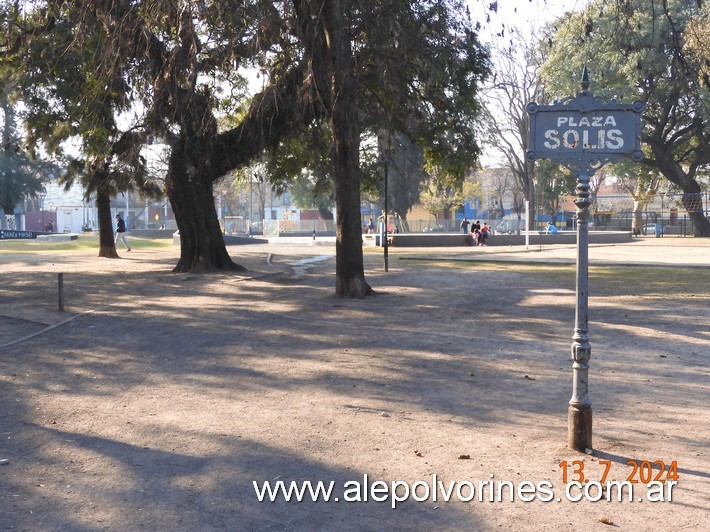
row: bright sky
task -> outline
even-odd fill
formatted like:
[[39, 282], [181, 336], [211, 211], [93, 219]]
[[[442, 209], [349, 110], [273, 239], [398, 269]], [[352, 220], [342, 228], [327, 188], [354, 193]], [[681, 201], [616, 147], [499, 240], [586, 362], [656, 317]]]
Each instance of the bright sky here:
[[[581, 11], [591, 0], [497, 0], [497, 12], [491, 11], [489, 6], [496, 0], [467, 0], [473, 22], [479, 21], [482, 27], [478, 36], [484, 44], [495, 40], [495, 35], [499, 33], [504, 29], [506, 38], [511, 35], [510, 28], [514, 27], [524, 35], [529, 35], [531, 30], [539, 28], [561, 16], [566, 13]], [[504, 164], [501, 153], [488, 147], [484, 146], [481, 162], [485, 166], [495, 166]], [[487, 15], [490, 15], [490, 22], [486, 21]], [[495, 54], [492, 59], [495, 64], [496, 59]]]
[[[467, 0], [473, 21], [480, 21], [482, 25], [481, 37], [484, 42], [488, 41], [493, 35], [501, 31], [504, 24], [507, 34], [507, 28], [513, 26], [523, 29], [531, 27], [537, 28], [565, 13], [582, 10], [590, 0]], [[497, 12], [491, 11], [489, 7], [493, 4], [497, 4]], [[490, 24], [486, 24], [486, 17], [490, 13]]]

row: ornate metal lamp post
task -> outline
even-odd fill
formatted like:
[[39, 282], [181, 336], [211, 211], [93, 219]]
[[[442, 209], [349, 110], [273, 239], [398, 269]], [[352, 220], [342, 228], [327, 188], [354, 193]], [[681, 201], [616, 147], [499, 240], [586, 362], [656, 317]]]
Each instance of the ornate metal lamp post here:
[[591, 348], [588, 333], [588, 272], [589, 208], [592, 202], [590, 192], [590, 178], [596, 170], [608, 162], [615, 162], [626, 156], [638, 162], [644, 158], [640, 146], [640, 116], [645, 104], [639, 100], [632, 104], [606, 103], [589, 92], [589, 75], [585, 66], [581, 82], [581, 91], [576, 96], [544, 106], [531, 102], [526, 106], [531, 118], [529, 150], [526, 156], [529, 161], [544, 158], [555, 160], [564, 165], [577, 175], [576, 198], [577, 222], [576, 308], [571, 350], [573, 365], [573, 387], [568, 409], [568, 447], [582, 451], [592, 448], [592, 407], [589, 395], [588, 377]]
[[568, 444], [570, 448], [581, 450], [592, 448], [592, 407], [588, 392], [588, 373], [591, 354], [588, 332], [588, 246], [589, 208], [592, 202], [590, 192], [590, 168], [586, 165], [580, 165], [576, 190], [577, 196], [574, 202], [577, 208], [576, 298], [575, 325], [571, 350], [573, 365], [573, 390], [568, 409]]

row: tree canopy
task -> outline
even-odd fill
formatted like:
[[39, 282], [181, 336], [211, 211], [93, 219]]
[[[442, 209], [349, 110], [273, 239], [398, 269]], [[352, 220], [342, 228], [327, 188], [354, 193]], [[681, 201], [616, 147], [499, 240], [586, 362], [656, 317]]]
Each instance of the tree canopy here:
[[[35, 196], [44, 190], [43, 178], [48, 166], [30, 158], [21, 145], [16, 128], [15, 112], [5, 93], [0, 91], [0, 111], [2, 122], [2, 136], [0, 140], [0, 208], [7, 214], [13, 214], [15, 205], [25, 199]], [[4, 215], [0, 222], [4, 227], [5, 221]]]
[[[107, 39], [97, 18], [89, 13], [68, 9], [60, 10], [50, 4], [44, 8], [39, 4], [25, 6], [24, 13], [15, 5], [4, 14], [10, 26], [9, 41], [14, 44], [2, 54], [3, 65], [14, 73], [13, 97], [22, 103], [25, 126], [28, 132], [24, 143], [34, 156], [41, 151], [65, 166], [57, 180], [68, 188], [77, 182], [83, 186], [86, 199], [95, 194], [99, 213], [100, 246], [99, 256], [117, 258], [113, 237], [110, 198], [120, 191], [135, 189], [145, 196], [158, 197], [160, 189], [148, 172], [145, 158], [140, 153], [147, 140], [146, 132], [128, 123], [125, 114], [131, 110], [136, 100], [122, 68], [106, 68], [106, 58], [102, 53]], [[71, 140], [71, 151], [65, 148]]]
[[686, 53], [683, 44], [692, 29], [691, 20], [702, 15], [697, 2], [688, 0], [632, 0], [611, 4], [598, 0], [593, 2], [581, 13], [573, 15], [560, 22], [552, 41], [549, 57], [543, 66], [542, 75], [546, 91], [557, 97], [564, 97], [574, 93], [583, 66], [589, 64], [593, 91], [596, 96], [609, 100], [615, 98], [624, 101], [643, 100], [646, 104], [642, 119], [642, 140], [646, 155], [642, 163], [650, 166], [683, 191], [683, 202], [692, 220], [695, 236], [710, 236], [710, 223], [697, 204], [702, 189], [696, 178], [710, 165], [710, 115], [707, 104], [710, 94], [703, 82], [702, 72], [705, 64], [701, 54]]
[[[530, 203], [531, 217], [536, 212], [538, 195], [535, 189], [535, 180], [539, 177], [539, 192], [544, 192], [547, 186], [541, 179], [552, 174], [550, 166], [537, 164], [537, 169], [544, 168], [536, 177], [536, 165], [526, 160], [530, 122], [526, 108], [527, 104], [532, 101], [542, 104], [547, 103], [539, 75], [539, 71], [544, 59], [545, 48], [540, 45], [539, 38], [532, 33], [526, 37], [520, 31], [516, 31], [505, 42], [499, 42], [495, 49], [496, 69], [494, 75], [485, 88], [485, 107], [481, 124], [488, 145], [503, 157], [504, 163], [514, 177], [518, 188]], [[523, 208], [520, 204], [518, 212]]]
[[[79, 134], [97, 153], [93, 166], [111, 172], [105, 163], [118, 161], [117, 145], [132, 148], [156, 138], [169, 147], [170, 159], [165, 189], [171, 202], [181, 236], [181, 256], [175, 270], [239, 268], [226, 253], [214, 207], [213, 186], [218, 179], [320, 123], [329, 128], [332, 171], [338, 215], [336, 293], [344, 297], [360, 297], [371, 292], [363, 276], [359, 218], [360, 184], [359, 144], [363, 132], [393, 131], [406, 133], [444, 177], [460, 180], [479, 152], [471, 121], [478, 111], [476, 88], [487, 72], [487, 54], [478, 41], [462, 1], [441, 0], [352, 3], [338, 0], [229, 1], [198, 2], [188, 1], [75, 0], [59, 3], [38, 0], [17, 5], [14, 22], [18, 35], [7, 43], [11, 53], [36, 50], [45, 67], [36, 62], [31, 74], [42, 77], [43, 91], [34, 93], [48, 102], [59, 101], [63, 91], [85, 90], [85, 99], [65, 98], [68, 120], [60, 120], [71, 134]], [[263, 90], [247, 101], [242, 93], [244, 68], [258, 68], [264, 77]], [[133, 113], [128, 128], [117, 128], [118, 118]], [[228, 113], [234, 118], [225, 130], [219, 120]], [[39, 122], [35, 130], [47, 139]], [[40, 41], [54, 38], [54, 47]]]

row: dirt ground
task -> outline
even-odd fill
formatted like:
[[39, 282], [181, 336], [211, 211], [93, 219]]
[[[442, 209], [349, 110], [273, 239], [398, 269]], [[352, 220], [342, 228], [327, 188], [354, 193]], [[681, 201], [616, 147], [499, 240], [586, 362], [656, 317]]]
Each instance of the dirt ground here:
[[[567, 406], [571, 393], [570, 343], [574, 325], [574, 282], [573, 247], [540, 250], [481, 248], [391, 250], [389, 272], [384, 273], [380, 251], [365, 250], [367, 279], [380, 295], [356, 301], [334, 299], [334, 247], [329, 245], [273, 243], [229, 248], [236, 261], [250, 268], [244, 274], [171, 274], [179, 250], [149, 251], [137, 246], [120, 260], [99, 259], [88, 253], [0, 254], [0, 528], [23, 530], [568, 530], [706, 530], [710, 512], [710, 301], [709, 242], [648, 239], [631, 244], [591, 247], [590, 258], [599, 267], [590, 274], [590, 391], [594, 414], [594, 451], [587, 454], [567, 450]], [[565, 494], [564, 471], [570, 483], [581, 466], [588, 480], [620, 480], [633, 474], [632, 459], [641, 464], [635, 476], [646, 475], [642, 461], [676, 463], [678, 476], [671, 502], [649, 502], [643, 476], [631, 501], [569, 501]], [[335, 501], [259, 501], [253, 484], [280, 481], [334, 482]], [[550, 487], [551, 495], [526, 502], [517, 490], [514, 499], [488, 500], [487, 482], [509, 481], [516, 490], [526, 482]], [[419, 483], [418, 500], [376, 502], [375, 481]], [[673, 292], [673, 270], [658, 265], [670, 265], [699, 279], [696, 285]], [[424, 482], [437, 486], [456, 482], [451, 501], [426, 496]], [[57, 311], [57, 275], [64, 273], [65, 312]], [[358, 503], [344, 493], [356, 482], [369, 487]]]

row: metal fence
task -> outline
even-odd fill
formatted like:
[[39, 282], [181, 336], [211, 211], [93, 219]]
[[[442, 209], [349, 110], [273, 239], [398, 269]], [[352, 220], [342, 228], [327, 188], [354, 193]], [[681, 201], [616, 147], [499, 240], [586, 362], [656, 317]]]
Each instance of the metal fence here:
[[[640, 233], [648, 235], [660, 234], [693, 235], [694, 229], [690, 213], [702, 213], [707, 219], [710, 214], [710, 193], [704, 192], [697, 194], [661, 194], [650, 197], [638, 214], [641, 219]], [[596, 231], [632, 231], [634, 215], [634, 200], [630, 196], [612, 195], [597, 195], [591, 208], [590, 229]], [[324, 234], [335, 234], [335, 222], [319, 220], [267, 220], [252, 223], [252, 232], [272, 236]], [[432, 216], [426, 219], [413, 219], [401, 220], [396, 215], [388, 218], [388, 229], [392, 232], [437, 233], [461, 232], [461, 214], [455, 219], [437, 219]], [[559, 199], [562, 210], [553, 217], [559, 230], [575, 230], [576, 209], [573, 196], [564, 196]], [[243, 233], [248, 231], [248, 221], [237, 216], [226, 220], [226, 232]], [[544, 230], [552, 216], [539, 209], [535, 214], [534, 230]], [[470, 222], [477, 219], [482, 223], [486, 223], [495, 230], [501, 226], [503, 218], [473, 217]], [[364, 232], [371, 216], [363, 213], [361, 223]], [[524, 221], [514, 225], [514, 232], [524, 229]], [[374, 222], [381, 231], [382, 217]], [[517, 214], [508, 215], [517, 220]]]
[[[690, 214], [701, 214], [707, 218], [710, 213], [710, 194], [706, 192], [694, 194], [660, 194], [649, 197], [638, 212], [641, 221], [640, 234], [674, 234], [683, 236], [692, 235], [694, 231], [694, 224]], [[634, 216], [634, 199], [628, 196], [609, 196], [595, 196], [591, 211], [592, 230], [601, 231], [632, 231]], [[565, 206], [573, 203], [573, 196], [568, 196], [563, 198]]]

